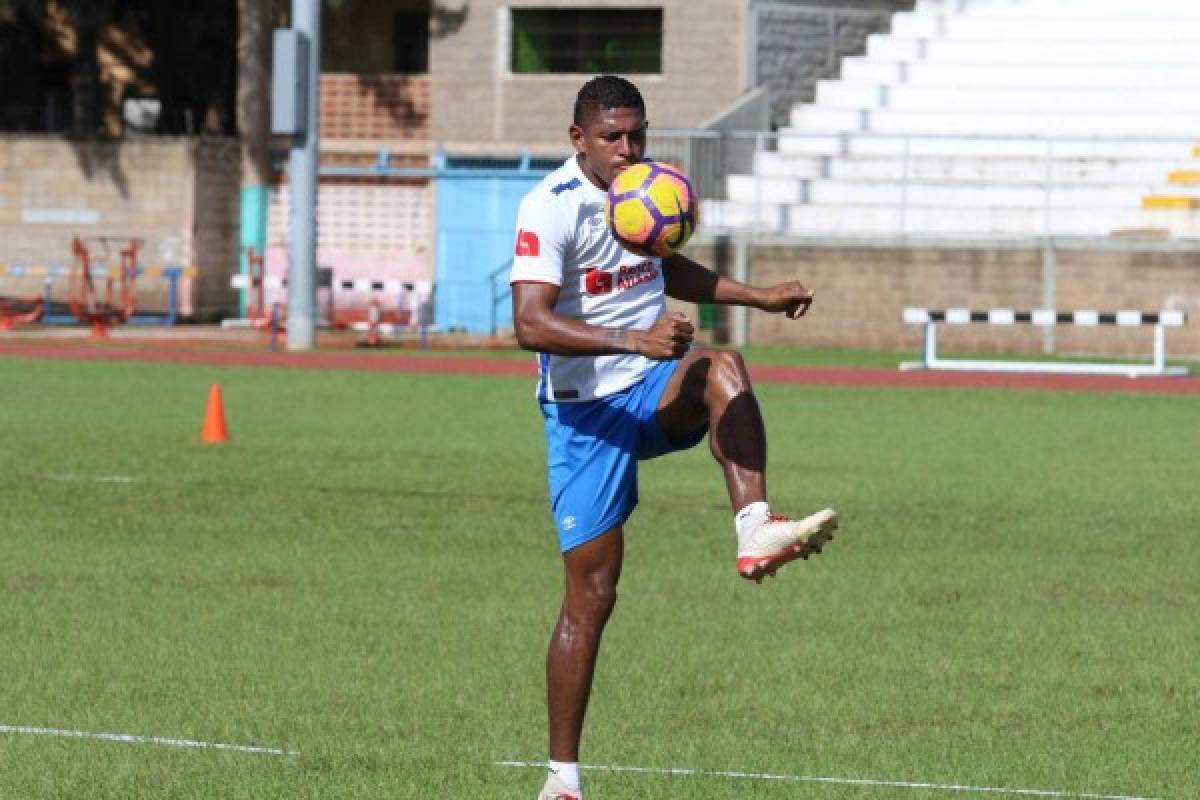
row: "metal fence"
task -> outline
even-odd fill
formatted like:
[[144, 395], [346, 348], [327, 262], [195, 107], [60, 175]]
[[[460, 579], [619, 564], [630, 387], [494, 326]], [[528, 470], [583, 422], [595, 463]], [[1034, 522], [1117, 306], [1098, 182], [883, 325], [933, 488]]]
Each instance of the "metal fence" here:
[[649, 156], [678, 163], [691, 177], [703, 202], [701, 225], [707, 230], [758, 235], [983, 237], [1146, 235], [1151, 238], [1200, 238], [1200, 150], [1193, 139], [1162, 137], [974, 136], [970, 135], [692, 131], [654, 131], [648, 146]]
[[[803, 134], [755, 131], [651, 130], [647, 156], [676, 163], [692, 178], [702, 203], [699, 238], [843, 241], [942, 242], [1024, 241], [1032, 246], [1055, 237], [1105, 237], [1117, 232], [1124, 239], [1176, 237], [1187, 241], [1188, 221], [1198, 215], [1185, 209], [1177, 217], [1179, 230], [1148, 226], [1142, 199], [1155, 190], [1154, 170], [1161, 169], [1163, 185], [1170, 165], [1191, 156], [1192, 140], [1165, 138], [1115, 139], [1019, 136], [999, 137], [915, 135]], [[471, 322], [441, 313], [440, 326], [493, 331], [510, 325], [507, 266], [511, 251], [508, 217], [495, 218], [494, 240], [505, 243], [483, 258], [487, 273], [474, 276], [448, 266], [439, 254], [438, 291], [479, 298]], [[827, 197], [838, 189], [869, 191], [867, 199]], [[930, 203], [929, 192], [947, 194], [940, 205]], [[546, 170], [558, 162], [549, 158], [536, 162]], [[470, 214], [473, 226], [484, 224], [481, 215]], [[1127, 195], [1123, 205], [1112, 200], [1121, 193]], [[450, 178], [432, 173], [435, 184]]]
[[758, 143], [754, 133], [701, 130], [667, 129], [652, 131], [648, 137], [647, 152], [649, 157], [677, 164], [691, 178], [698, 197], [706, 199], [726, 200], [726, 176], [730, 174], [747, 173], [753, 171], [754, 153]]

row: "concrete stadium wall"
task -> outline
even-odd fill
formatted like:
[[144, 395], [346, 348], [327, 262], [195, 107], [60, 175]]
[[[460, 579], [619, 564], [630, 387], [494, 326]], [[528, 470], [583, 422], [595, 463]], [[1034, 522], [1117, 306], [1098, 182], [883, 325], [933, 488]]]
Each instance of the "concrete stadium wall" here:
[[[915, 350], [922, 347], [923, 327], [902, 323], [904, 307], [993, 309], [1004, 308], [1023, 310], [1043, 307], [1042, 253], [1038, 248], [995, 245], [927, 247], [760, 244], [750, 250], [751, 283], [762, 285], [797, 279], [816, 292], [816, 302], [806, 318], [796, 323], [779, 316], [749, 311], [748, 344]], [[1200, 357], [1200, 249], [1189, 252], [1172, 247], [1132, 249], [1116, 244], [1079, 242], [1055, 251], [1055, 306], [1060, 310], [1131, 310], [1156, 311], [1170, 307], [1182, 309], [1193, 315], [1185, 327], [1167, 329], [1167, 355]], [[1043, 353], [1043, 329], [1026, 325], [996, 326], [978, 324], [965, 326], [939, 326], [939, 351], [948, 356], [968, 352]], [[1058, 326], [1052, 329], [1054, 353], [1150, 358], [1152, 344], [1152, 327], [1133, 328]], [[711, 265], [712, 247], [695, 248], [692, 256]]]
[[[109, 142], [80, 142], [52, 136], [0, 137], [0, 266], [70, 266], [73, 262], [70, 246], [73, 236], [121, 235], [142, 238], [145, 243], [139, 263], [147, 267], [183, 266], [196, 269], [196, 278], [186, 283], [182, 309], [200, 320], [214, 319], [234, 307], [236, 297], [229, 288], [229, 276], [237, 266], [240, 153], [234, 140], [160, 137]], [[42, 278], [22, 278], [0, 277], [0, 293], [27, 294], [41, 290]]]
[[[572, 2], [540, 0], [459, 0], [438, 5], [430, 47], [432, 95], [432, 137], [452, 152], [483, 148], [516, 149], [523, 147], [546, 153], [569, 152], [567, 133], [577, 89], [592, 75], [513, 75], [508, 72], [508, 43], [502, 26], [507, 8], [579, 6]], [[746, 6], [742, 0], [691, 0], [663, 3], [663, 75], [630, 75], [645, 97], [651, 122], [657, 128], [696, 127], [740, 96], [747, 85], [745, 49]], [[597, 0], [586, 5], [590, 8], [645, 8], [643, 0]]]

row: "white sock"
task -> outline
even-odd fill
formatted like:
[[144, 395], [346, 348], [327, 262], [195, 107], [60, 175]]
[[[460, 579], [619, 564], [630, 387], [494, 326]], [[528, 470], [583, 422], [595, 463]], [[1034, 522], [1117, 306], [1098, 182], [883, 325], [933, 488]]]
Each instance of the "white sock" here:
[[578, 764], [577, 762], [558, 762], [552, 760], [548, 762], [548, 767], [550, 771], [556, 773], [559, 778], [571, 789], [580, 789], [580, 778]]
[[769, 504], [764, 501], [749, 503], [735, 515], [735, 530], [739, 538], [745, 535], [746, 531], [766, 519], [769, 513]]

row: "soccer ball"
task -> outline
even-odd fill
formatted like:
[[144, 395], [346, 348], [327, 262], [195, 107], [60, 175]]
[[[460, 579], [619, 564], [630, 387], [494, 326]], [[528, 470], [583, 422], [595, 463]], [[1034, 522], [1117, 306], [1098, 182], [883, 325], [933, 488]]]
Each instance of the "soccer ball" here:
[[613, 179], [609, 186], [606, 204], [606, 219], [612, 233], [625, 248], [637, 254], [652, 257], [666, 257], [682, 248], [694, 231], [697, 223], [697, 202], [692, 185], [681, 170], [660, 162], [645, 161], [626, 168]]

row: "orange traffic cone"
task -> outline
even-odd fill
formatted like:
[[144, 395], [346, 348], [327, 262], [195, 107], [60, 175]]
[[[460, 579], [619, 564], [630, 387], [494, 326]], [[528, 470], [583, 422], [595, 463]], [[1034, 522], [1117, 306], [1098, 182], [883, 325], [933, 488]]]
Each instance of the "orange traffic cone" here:
[[110, 339], [108, 331], [109, 326], [106, 318], [97, 315], [92, 317], [91, 322], [91, 337], [93, 340], [106, 341]]
[[224, 416], [222, 396], [220, 385], [214, 383], [210, 390], [205, 413], [201, 435], [201, 442], [213, 444], [226, 442], [229, 437]]

